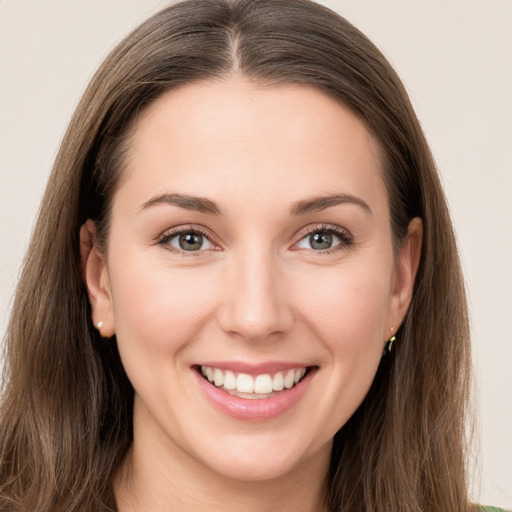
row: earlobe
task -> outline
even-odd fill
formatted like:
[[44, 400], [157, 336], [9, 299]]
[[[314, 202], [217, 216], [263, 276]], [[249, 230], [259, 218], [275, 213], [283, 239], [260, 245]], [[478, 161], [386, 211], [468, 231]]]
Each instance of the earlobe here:
[[406, 314], [412, 299], [414, 284], [420, 261], [423, 235], [423, 226], [421, 218], [413, 218], [409, 224], [406, 238], [400, 250], [397, 261], [396, 268], [396, 272], [392, 302], [390, 326], [397, 330], [399, 326], [402, 322]]
[[114, 325], [112, 301], [108, 272], [105, 258], [103, 253], [94, 242], [96, 227], [94, 222], [90, 219], [81, 227], [80, 234], [80, 242], [82, 275], [87, 288], [88, 294], [92, 309], [93, 323], [103, 337], [110, 337], [115, 333]]

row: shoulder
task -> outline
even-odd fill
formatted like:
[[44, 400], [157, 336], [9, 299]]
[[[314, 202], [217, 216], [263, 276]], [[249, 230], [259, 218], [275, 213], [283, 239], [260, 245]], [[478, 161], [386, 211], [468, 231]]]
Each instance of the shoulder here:
[[481, 508], [480, 506], [479, 512], [511, 512], [504, 509], [495, 507], [487, 506], [482, 506]]

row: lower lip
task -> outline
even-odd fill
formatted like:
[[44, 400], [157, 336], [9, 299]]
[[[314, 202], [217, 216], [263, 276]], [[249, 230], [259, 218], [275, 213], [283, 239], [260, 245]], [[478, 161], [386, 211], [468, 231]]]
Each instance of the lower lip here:
[[304, 394], [316, 371], [314, 369], [309, 371], [306, 375], [299, 383], [289, 390], [284, 390], [275, 396], [264, 399], [244, 399], [230, 394], [218, 388], [211, 384], [205, 379], [194, 369], [200, 387], [206, 396], [215, 407], [222, 412], [234, 418], [250, 421], [263, 421], [275, 418], [283, 414], [294, 406]]

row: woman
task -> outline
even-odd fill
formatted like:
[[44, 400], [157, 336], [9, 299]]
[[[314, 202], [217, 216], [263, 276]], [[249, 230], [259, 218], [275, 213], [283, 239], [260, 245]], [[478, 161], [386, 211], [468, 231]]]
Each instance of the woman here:
[[464, 290], [450, 221], [431, 155], [401, 83], [385, 59], [359, 31], [326, 9], [302, 0], [226, 1], [196, 0], [169, 7], [138, 28], [111, 53], [90, 84], [69, 127], [51, 177], [19, 287], [8, 332], [8, 378], [1, 407], [1, 510], [216, 510], [232, 502], [236, 510], [475, 510], [466, 495], [464, 427], [469, 361], [469, 342]]

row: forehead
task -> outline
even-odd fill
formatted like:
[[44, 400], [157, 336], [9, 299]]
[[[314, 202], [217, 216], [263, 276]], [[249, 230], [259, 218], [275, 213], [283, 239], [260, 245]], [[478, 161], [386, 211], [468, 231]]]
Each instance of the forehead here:
[[332, 192], [333, 188], [343, 188], [342, 192], [372, 195], [385, 194], [379, 145], [362, 121], [346, 107], [313, 87], [289, 84], [274, 86], [260, 86], [239, 77], [185, 85], [167, 92], [147, 107], [134, 123], [125, 168], [124, 182], [131, 185], [141, 202], [154, 194], [169, 191], [207, 196], [224, 196], [228, 191], [247, 200], [259, 192], [269, 198], [293, 201], [298, 196]]

